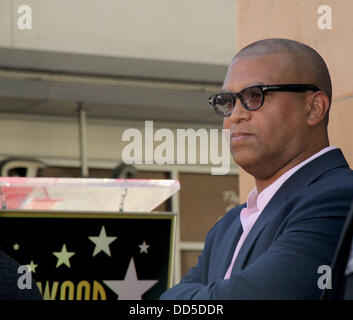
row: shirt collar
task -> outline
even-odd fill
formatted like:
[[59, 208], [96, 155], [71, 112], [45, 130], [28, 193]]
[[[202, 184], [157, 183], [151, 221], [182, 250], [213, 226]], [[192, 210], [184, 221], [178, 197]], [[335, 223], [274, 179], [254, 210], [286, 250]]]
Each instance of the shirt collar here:
[[258, 194], [256, 187], [249, 193], [247, 200], [247, 208], [256, 207], [258, 211], [262, 212], [274, 195], [287, 179], [302, 167], [311, 161], [327, 152], [337, 148], [334, 146], [326, 147], [303, 161], [283, 174], [275, 181], [261, 192]]

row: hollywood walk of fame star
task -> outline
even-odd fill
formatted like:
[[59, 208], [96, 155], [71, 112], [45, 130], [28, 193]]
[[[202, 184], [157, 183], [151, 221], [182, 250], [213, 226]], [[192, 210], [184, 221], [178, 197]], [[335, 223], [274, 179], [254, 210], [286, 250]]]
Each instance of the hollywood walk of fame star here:
[[111, 243], [117, 239], [117, 237], [107, 237], [106, 233], [105, 228], [106, 227], [102, 226], [100, 233], [98, 237], [94, 237], [92, 236], [88, 237], [91, 241], [95, 243], [95, 245], [96, 245], [94, 250], [93, 255], [94, 256], [100, 252], [103, 251], [108, 255], [111, 256], [111, 254], [109, 246]]
[[70, 268], [70, 263], [69, 259], [76, 253], [74, 252], [68, 252], [66, 248], [66, 244], [64, 244], [62, 248], [61, 252], [53, 252], [53, 253], [58, 259], [56, 267], [57, 268], [62, 264], [64, 264]]
[[118, 295], [118, 300], [142, 300], [142, 295], [158, 282], [158, 280], [138, 280], [135, 266], [133, 258], [131, 258], [124, 280], [104, 280], [103, 283], [109, 287], [113, 291]]

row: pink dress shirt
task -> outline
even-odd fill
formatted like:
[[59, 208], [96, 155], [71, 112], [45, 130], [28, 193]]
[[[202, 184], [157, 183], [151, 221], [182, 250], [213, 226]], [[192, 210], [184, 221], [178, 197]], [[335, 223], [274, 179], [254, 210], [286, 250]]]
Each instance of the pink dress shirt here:
[[240, 214], [240, 218], [243, 230], [243, 232], [239, 240], [235, 249], [231, 263], [225, 275], [224, 279], [229, 279], [234, 265], [234, 263], [243, 243], [257, 219], [263, 210], [277, 191], [288, 178], [303, 166], [318, 157], [331, 150], [336, 149], [336, 146], [330, 146], [323, 149], [318, 152], [297, 165], [286, 172], [268, 187], [258, 194], [256, 187], [251, 191], [248, 197], [247, 202], [247, 206], [241, 210]]

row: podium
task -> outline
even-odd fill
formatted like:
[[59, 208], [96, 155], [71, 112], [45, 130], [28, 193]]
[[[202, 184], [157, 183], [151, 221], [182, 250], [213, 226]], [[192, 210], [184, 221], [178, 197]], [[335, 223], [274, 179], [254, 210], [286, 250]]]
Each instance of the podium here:
[[174, 253], [176, 220], [174, 213], [151, 211], [180, 189], [179, 181], [173, 180], [140, 180], [61, 178], [0, 178], [0, 200], [2, 209], [0, 213], [0, 244], [2, 249], [20, 264], [28, 267], [45, 300], [149, 300], [158, 299], [161, 294], [172, 285], [172, 270]]

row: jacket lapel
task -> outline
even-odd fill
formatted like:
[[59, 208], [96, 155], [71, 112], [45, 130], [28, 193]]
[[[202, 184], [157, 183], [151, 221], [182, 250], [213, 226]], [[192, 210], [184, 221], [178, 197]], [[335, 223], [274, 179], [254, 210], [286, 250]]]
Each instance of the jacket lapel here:
[[247, 236], [239, 252], [234, 265], [233, 271], [238, 270], [243, 268], [246, 262], [248, 256], [252, 248], [261, 232], [273, 216], [273, 213], [275, 213], [279, 203], [280, 203], [286, 200], [283, 190], [278, 190], [274, 196], [261, 213], [251, 230]]
[[301, 168], [296, 172], [282, 185], [264, 209], [255, 223], [244, 242], [239, 252], [234, 265], [233, 271], [241, 269], [245, 266], [248, 256], [258, 237], [267, 224], [276, 213], [280, 204], [286, 201], [292, 194], [313, 182], [326, 172], [335, 168], [348, 166], [348, 165], [340, 149], [334, 149], [313, 160]]
[[227, 230], [219, 246], [219, 250], [218, 250], [216, 255], [216, 259], [214, 259], [214, 272], [210, 272], [213, 281], [224, 278], [226, 272], [232, 260], [232, 259], [236, 245], [237, 244], [242, 233], [242, 228], [240, 220], [240, 216], [239, 214], [242, 208], [245, 207], [245, 203], [237, 211], [235, 219]]

